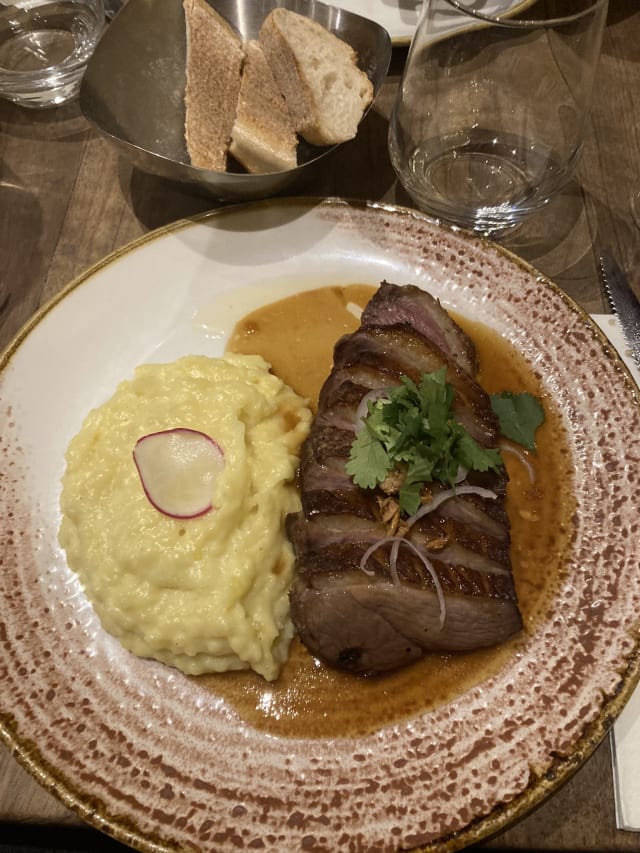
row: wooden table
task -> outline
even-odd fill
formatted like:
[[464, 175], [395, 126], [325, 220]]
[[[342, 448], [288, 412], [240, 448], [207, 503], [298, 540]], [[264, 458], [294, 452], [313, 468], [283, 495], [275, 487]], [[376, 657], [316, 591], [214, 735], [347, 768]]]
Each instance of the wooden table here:
[[[47, 112], [24, 111], [4, 102], [0, 106], [0, 350], [36, 309], [88, 266], [149, 230], [214, 207], [216, 203], [168, 182], [136, 171], [90, 129], [75, 104]], [[505, 243], [552, 278], [591, 313], [607, 313], [596, 270], [597, 251], [606, 245], [626, 269], [636, 291], [640, 294], [640, 230], [631, 220], [629, 202], [632, 187], [640, 188], [640, 7], [637, 0], [612, 0], [592, 112], [578, 178], [540, 215], [535, 216]], [[567, 784], [533, 814], [483, 846], [497, 849], [614, 850], [640, 850], [640, 835], [615, 830], [609, 744], [605, 741]], [[329, 158], [321, 175], [303, 193], [373, 199], [409, 205], [410, 201], [395, 179], [386, 150], [387, 123], [407, 50], [397, 48], [394, 55], [389, 77], [372, 112], [367, 116], [357, 139]], [[0, 846], [10, 841], [21, 843], [35, 839], [33, 827], [47, 826], [45, 840], [78, 825], [78, 820], [32, 780], [4, 748], [0, 746]], [[93, 829], [77, 834], [68, 843], [93, 849], [116, 849]]]

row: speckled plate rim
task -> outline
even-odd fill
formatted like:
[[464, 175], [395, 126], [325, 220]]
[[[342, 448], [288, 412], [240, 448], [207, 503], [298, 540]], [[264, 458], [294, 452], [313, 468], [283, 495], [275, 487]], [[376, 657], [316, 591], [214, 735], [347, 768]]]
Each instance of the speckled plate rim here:
[[[236, 206], [179, 222], [145, 235], [87, 270], [46, 305], [24, 326], [0, 358], [0, 393], [7, 370], [33, 331], [40, 326], [58, 305], [120, 259], [134, 254], [136, 249], [150, 246], [170, 235], [188, 235], [191, 228], [223, 227], [237, 217], [284, 213], [291, 223], [304, 216], [318, 217], [332, 227], [352, 229], [384, 222], [381, 235], [395, 224], [412, 240], [417, 232], [437, 245], [432, 250], [437, 254], [440, 236], [445, 248], [455, 245], [460, 253], [477, 254], [480, 265], [506, 264], [515, 277], [529, 282], [574, 324], [597, 366], [616, 382], [617, 391], [630, 406], [628, 416], [636, 426], [640, 415], [640, 403], [636, 383], [602, 332], [568, 296], [528, 265], [505, 250], [481, 238], [443, 227], [415, 211], [384, 204], [298, 198]], [[496, 803], [489, 811], [469, 818], [464, 825], [426, 840], [411, 835], [403, 844], [418, 850], [455, 850], [499, 832], [531, 810], [569, 778], [603, 738], [640, 679], [640, 651], [637, 617], [640, 595], [637, 585], [626, 589], [626, 621], [618, 626], [613, 640], [621, 642], [615, 653], [615, 665], [605, 661], [606, 675], [594, 688], [599, 698], [585, 715], [579, 731], [567, 737], [568, 750], [551, 758], [543, 768], [531, 768], [526, 783], [510, 793], [506, 802]], [[16, 723], [10, 706], [0, 711], [0, 734], [15, 756], [36, 780], [92, 825], [123, 842], [145, 851], [178, 849], [175, 841], [167, 840], [164, 834], [140, 830], [135, 815], [115, 811], [42, 753], [31, 731]], [[8, 654], [13, 648], [5, 630], [0, 636], [4, 655], [0, 656], [0, 674], [13, 666]], [[425, 277], [430, 260], [428, 253], [416, 260], [415, 281]], [[371, 253], [388, 261], [384, 236], [380, 243], [371, 245]], [[631, 461], [638, 467], [638, 439], [632, 443]], [[481, 710], [481, 697], [475, 694], [467, 698]], [[451, 292], [452, 279], [441, 283], [444, 293]], [[637, 557], [634, 551], [624, 555], [625, 565]], [[6, 603], [0, 603], [0, 627], [5, 628], [2, 618]], [[455, 265], [458, 261], [453, 253], [448, 263]], [[398, 249], [391, 239], [392, 252]]]

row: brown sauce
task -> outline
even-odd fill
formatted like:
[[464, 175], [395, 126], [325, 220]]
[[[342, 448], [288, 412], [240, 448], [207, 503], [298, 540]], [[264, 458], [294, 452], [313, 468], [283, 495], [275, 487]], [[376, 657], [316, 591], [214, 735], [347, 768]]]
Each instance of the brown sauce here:
[[354, 306], [362, 310], [375, 290], [367, 285], [354, 284], [343, 287], [335, 286], [306, 291], [274, 302], [251, 313], [238, 322], [227, 344], [227, 351], [248, 354], [261, 354], [272, 366], [273, 372], [298, 393], [309, 400], [311, 407], [315, 409], [320, 388], [332, 368], [334, 344], [341, 335], [354, 331], [359, 326], [359, 316], [348, 308]]
[[[409, 667], [376, 678], [362, 678], [328, 668], [313, 658], [297, 639], [293, 641], [290, 658], [277, 681], [269, 684], [255, 674], [243, 672], [200, 677], [249, 724], [274, 736], [334, 737], [363, 735], [390, 724], [396, 723], [450, 701], [491, 676], [512, 659], [530, 631], [549, 610], [570, 547], [572, 504], [570, 456], [559, 416], [528, 365], [509, 343], [486, 327], [459, 317], [455, 318], [475, 342], [481, 363], [480, 381], [489, 393], [505, 390], [530, 392], [542, 398], [547, 418], [537, 435], [538, 454], [526, 454], [526, 465], [516, 455], [504, 454], [510, 478], [507, 507], [512, 525], [512, 563], [525, 629], [517, 636], [496, 648], [461, 654], [431, 654]], [[350, 302], [363, 306], [374, 292], [370, 286], [352, 285], [345, 287], [329, 287], [302, 293], [261, 308], [239, 322], [228, 344], [228, 351], [262, 354], [275, 372], [298, 392], [315, 403], [319, 389], [332, 365], [333, 344], [339, 336], [355, 329], [360, 321], [347, 308]], [[527, 467], [534, 471], [533, 483]]]

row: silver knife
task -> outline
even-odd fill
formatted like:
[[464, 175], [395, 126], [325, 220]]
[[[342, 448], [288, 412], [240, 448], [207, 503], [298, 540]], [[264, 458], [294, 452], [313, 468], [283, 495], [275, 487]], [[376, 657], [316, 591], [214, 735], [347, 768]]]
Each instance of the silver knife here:
[[640, 303], [634, 293], [624, 273], [612, 256], [608, 253], [603, 253], [600, 257], [600, 265], [601, 275], [605, 290], [612, 308], [620, 322], [626, 342], [630, 349], [636, 363], [640, 368]]

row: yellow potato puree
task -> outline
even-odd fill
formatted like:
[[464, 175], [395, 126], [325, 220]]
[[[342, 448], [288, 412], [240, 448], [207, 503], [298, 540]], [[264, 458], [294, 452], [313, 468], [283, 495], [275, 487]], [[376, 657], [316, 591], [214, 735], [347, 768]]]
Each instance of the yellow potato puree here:
[[[271, 373], [261, 356], [229, 355], [219, 359], [191, 355], [171, 363], [138, 366], [133, 380], [122, 382], [110, 400], [90, 413], [68, 447], [61, 499], [62, 520], [59, 538], [70, 566], [78, 575], [105, 629], [136, 655], [155, 658], [193, 675], [250, 667], [267, 679], [274, 680], [287, 656], [293, 629], [289, 614], [288, 592], [293, 570], [293, 553], [282, 526], [286, 515], [300, 508], [294, 483], [299, 447], [308, 431], [311, 416], [305, 402]], [[155, 509], [146, 496], [133, 459], [134, 445], [144, 435], [180, 427], [201, 431], [215, 440], [224, 452], [225, 465], [213, 488], [213, 510], [197, 518], [172, 518]]]

